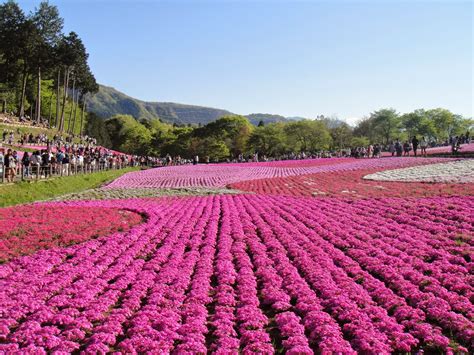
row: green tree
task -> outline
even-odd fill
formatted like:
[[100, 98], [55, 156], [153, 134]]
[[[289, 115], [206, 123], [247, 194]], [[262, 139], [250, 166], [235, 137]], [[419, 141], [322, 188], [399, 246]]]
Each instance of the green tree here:
[[54, 58], [52, 55], [54, 48], [59, 42], [60, 36], [63, 26], [63, 19], [59, 16], [59, 12], [56, 6], [48, 4], [48, 1], [42, 1], [31, 18], [35, 30], [32, 34], [34, 37], [34, 50], [32, 61], [36, 72], [37, 78], [36, 108], [35, 113], [37, 122], [39, 123], [41, 119], [41, 91], [42, 71], [47, 71], [52, 69], [56, 63], [54, 62]]
[[264, 126], [260, 126], [255, 129], [251, 134], [248, 140], [247, 147], [248, 145], [247, 151], [252, 152], [257, 152], [261, 155], [272, 156], [277, 156], [285, 153], [286, 149], [286, 137], [284, 131], [284, 124], [280, 123], [273, 123]]
[[190, 142], [190, 153], [192, 153], [192, 156], [197, 155], [201, 158], [201, 163], [205, 157], [209, 157], [211, 161], [218, 161], [223, 160], [229, 157], [230, 152], [225, 142], [221, 140], [214, 137], [207, 137], [203, 138], [193, 137]]
[[367, 137], [361, 136], [353, 136], [351, 140], [351, 147], [365, 147], [369, 145], [370, 143], [369, 139]]
[[447, 109], [437, 108], [438, 109], [433, 109], [426, 111], [426, 114], [433, 123], [434, 127], [436, 131], [437, 138], [440, 140], [444, 140], [448, 138], [452, 133], [455, 126], [455, 115]]
[[226, 145], [231, 155], [235, 157], [242, 153], [244, 153], [247, 145], [247, 142], [254, 128], [254, 127], [246, 117], [237, 115], [228, 115], [221, 118], [195, 130], [195, 137], [201, 138], [212, 137], [223, 141]]
[[332, 146], [337, 149], [343, 149], [349, 147], [351, 142], [352, 136], [352, 129], [348, 124], [344, 122], [340, 122], [338, 125], [328, 129], [329, 131], [333, 142]]
[[300, 120], [302, 121], [291, 122], [285, 125], [284, 130], [287, 136], [287, 140], [289, 147], [291, 147], [295, 150], [300, 152], [307, 151], [312, 151], [312, 152], [329, 149], [332, 142], [331, 136], [325, 124], [319, 120]]
[[409, 137], [416, 135], [424, 136], [430, 139], [436, 135], [436, 131], [434, 126], [433, 121], [428, 118], [425, 109], [419, 109], [409, 113], [407, 113], [401, 116], [401, 120], [402, 124], [406, 131]]
[[391, 140], [397, 136], [399, 131], [400, 125], [400, 118], [398, 114], [395, 109], [392, 108], [388, 109], [383, 109], [376, 111], [371, 114], [370, 118], [372, 122], [372, 127], [371, 127], [381, 140], [382, 143], [388, 144]]

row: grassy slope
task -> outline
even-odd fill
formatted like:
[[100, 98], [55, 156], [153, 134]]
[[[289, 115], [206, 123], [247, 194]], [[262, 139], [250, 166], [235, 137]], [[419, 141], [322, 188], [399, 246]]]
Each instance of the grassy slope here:
[[[15, 143], [17, 143], [21, 136], [17, 133], [17, 129], [19, 129], [21, 135], [26, 134], [24, 133], [30, 134], [31, 132], [35, 136], [41, 133], [46, 133], [51, 140], [55, 134], [58, 134], [58, 131], [55, 129], [49, 129], [29, 126], [17, 125], [19, 126], [14, 126], [2, 123], [0, 123], [0, 144], [1, 142], [1, 135], [4, 130], [8, 131], [13, 131], [15, 136]], [[79, 138], [74, 138], [73, 142], [79, 143]], [[64, 137], [68, 135], [64, 132], [62, 135]]]
[[23, 203], [27, 203], [52, 198], [65, 194], [79, 192], [88, 189], [97, 187], [107, 182], [117, 178], [127, 172], [137, 170], [139, 168], [129, 168], [121, 170], [114, 170], [85, 175], [80, 175], [56, 178], [51, 180], [32, 182], [23, 182], [11, 185], [0, 185], [0, 207], [4, 207]]

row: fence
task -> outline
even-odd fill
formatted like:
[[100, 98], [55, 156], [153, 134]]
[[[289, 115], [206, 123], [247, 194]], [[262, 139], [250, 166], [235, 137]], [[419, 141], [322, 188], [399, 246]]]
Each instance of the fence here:
[[28, 166], [18, 165], [14, 168], [10, 169], [6, 168], [3, 163], [0, 162], [0, 184], [10, 182], [42, 180], [54, 177], [69, 176], [81, 174], [89, 174], [104, 171], [122, 169], [136, 165], [120, 163], [100, 162], [93, 164], [64, 164], [32, 165]]

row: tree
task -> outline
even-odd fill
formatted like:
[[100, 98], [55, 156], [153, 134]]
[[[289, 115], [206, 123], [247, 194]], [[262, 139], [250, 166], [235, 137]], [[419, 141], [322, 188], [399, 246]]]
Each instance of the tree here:
[[419, 109], [409, 113], [407, 113], [401, 116], [401, 120], [402, 124], [406, 131], [409, 137], [416, 135], [425, 136], [423, 137], [432, 138], [436, 135], [436, 131], [434, 126], [433, 121], [428, 118], [425, 109]]
[[63, 75], [64, 79], [64, 92], [59, 127], [59, 131], [64, 131], [64, 119], [65, 107], [68, 94], [69, 82], [72, 75], [78, 75], [73, 70], [78, 70], [87, 63], [88, 55], [81, 40], [75, 32], [70, 32], [68, 36], [63, 36], [63, 37], [58, 45], [58, 54], [60, 57], [60, 63], [62, 64], [64, 73]]
[[359, 136], [357, 137], [353, 137], [351, 140], [351, 147], [365, 147], [369, 145], [370, 143], [368, 138], [367, 137]]
[[393, 137], [394, 139], [398, 132], [400, 125], [400, 118], [398, 114], [395, 109], [392, 108], [388, 109], [383, 109], [376, 111], [371, 114], [370, 118], [372, 122], [372, 128], [378, 135], [381, 139], [382, 143], [388, 144]]
[[453, 113], [446, 109], [438, 108], [437, 109], [433, 109], [426, 111], [426, 114], [433, 123], [436, 133], [438, 139], [443, 140], [447, 139], [452, 133], [454, 127], [455, 121], [455, 117]]
[[52, 56], [53, 48], [58, 44], [63, 25], [63, 19], [59, 16], [59, 12], [56, 6], [48, 4], [48, 1], [42, 1], [39, 6], [31, 17], [31, 20], [34, 26], [35, 31], [33, 32], [34, 38], [33, 59], [34, 67], [36, 68], [37, 80], [36, 113], [36, 119], [39, 124], [41, 117], [41, 79], [42, 70], [45, 71], [51, 69], [55, 64]]
[[219, 118], [218, 120], [209, 123], [203, 127], [196, 129], [194, 136], [200, 138], [213, 137], [223, 141], [226, 145], [231, 155], [235, 157], [245, 152], [248, 139], [253, 131], [254, 127], [246, 117], [237, 115], [230, 115]]
[[287, 136], [288, 145], [294, 148], [294, 150], [301, 152], [305, 152], [309, 151], [313, 152], [330, 149], [329, 148], [332, 142], [331, 136], [327, 128], [323, 122], [319, 120], [300, 120], [302, 121], [293, 122], [286, 124], [284, 130]]
[[332, 128], [328, 128], [333, 142], [333, 147], [339, 149], [339, 150], [350, 146], [352, 135], [352, 129], [348, 124], [344, 122], [340, 122], [337, 126], [333, 126]]
[[226, 144], [221, 140], [214, 137], [209, 137], [201, 138], [195, 137], [191, 139], [189, 148], [192, 156], [197, 155], [201, 157], [209, 157], [213, 161], [219, 161], [228, 158], [230, 154], [230, 152]]
[[3, 106], [7, 106], [7, 99], [12, 97], [6, 93], [16, 90], [15, 88], [20, 78], [22, 66], [19, 59], [23, 56], [23, 43], [26, 18], [23, 12], [16, 2], [10, 0], [0, 5], [0, 79], [2, 94]]
[[284, 124], [280, 123], [275, 123], [264, 126], [260, 126], [255, 129], [250, 136], [248, 140], [248, 146], [247, 151], [255, 153], [256, 151], [261, 155], [272, 156], [274, 157], [285, 153], [286, 147], [286, 137], [284, 131]]

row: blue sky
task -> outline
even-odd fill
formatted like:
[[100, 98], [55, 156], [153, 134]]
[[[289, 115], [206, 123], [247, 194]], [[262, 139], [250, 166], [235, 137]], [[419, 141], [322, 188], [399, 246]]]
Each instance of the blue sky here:
[[[402, 113], [418, 108], [444, 107], [466, 116], [473, 116], [473, 3], [468, 1], [167, 1], [52, 0], [65, 19], [65, 31], [77, 31], [90, 53], [90, 65], [98, 81], [142, 100], [177, 102], [222, 108], [241, 114], [260, 112], [312, 118], [320, 114], [333, 115], [350, 122], [382, 107], [393, 107]], [[39, 1], [18, 1], [27, 12], [37, 6]]]

